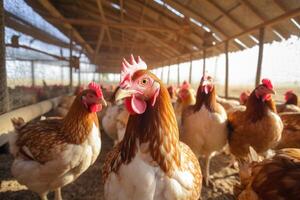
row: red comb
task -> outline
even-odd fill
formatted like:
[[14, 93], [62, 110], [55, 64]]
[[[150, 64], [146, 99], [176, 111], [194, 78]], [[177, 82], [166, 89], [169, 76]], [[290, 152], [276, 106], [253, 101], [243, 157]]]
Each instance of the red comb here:
[[293, 90], [289, 90], [287, 91], [286, 91], [285, 95], [289, 94], [293, 94], [295, 92]]
[[263, 84], [269, 89], [273, 89], [273, 87], [272, 82], [268, 79], [262, 79], [262, 84]]
[[100, 85], [96, 84], [95, 82], [91, 82], [90, 84], [89, 82], [88, 88], [94, 91], [95, 91], [95, 92], [97, 96], [98, 98], [99, 96], [99, 98], [103, 96], [102, 91]]
[[190, 84], [186, 81], [185, 80], [181, 86], [181, 89], [189, 89], [190, 88]]
[[130, 60], [130, 64], [124, 57], [123, 60], [122, 65], [121, 76], [120, 87], [126, 87], [130, 84], [132, 77], [132, 76], [136, 71], [140, 70], [147, 69], [147, 66], [145, 62], [138, 56], [136, 61], [134, 57], [131, 53]]

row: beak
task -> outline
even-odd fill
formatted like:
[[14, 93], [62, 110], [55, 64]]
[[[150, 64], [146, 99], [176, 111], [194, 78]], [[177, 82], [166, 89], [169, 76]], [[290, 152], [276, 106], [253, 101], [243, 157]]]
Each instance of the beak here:
[[271, 94], [275, 95], [277, 93], [272, 89], [267, 89], [267, 91], [270, 95]]
[[99, 102], [100, 103], [105, 107], [107, 106], [107, 103], [105, 99], [103, 98], [101, 98]]
[[131, 95], [136, 93], [136, 91], [134, 90], [130, 90], [122, 89], [120, 88], [115, 95], [115, 102], [125, 98], [128, 97], [132, 96]]

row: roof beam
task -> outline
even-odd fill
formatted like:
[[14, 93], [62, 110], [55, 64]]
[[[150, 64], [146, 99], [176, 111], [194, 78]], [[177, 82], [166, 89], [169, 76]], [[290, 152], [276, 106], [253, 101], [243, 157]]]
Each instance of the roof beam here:
[[[238, 0], [239, 2], [247, 8], [257, 17], [263, 22], [265, 22], [267, 19], [264, 15], [260, 13], [258, 9], [251, 4], [248, 0]], [[278, 30], [274, 28], [273, 29], [282, 35], [286, 35], [282, 33], [283, 32]], [[280, 37], [275, 34], [274, 35], [280, 39], [281, 39]]]
[[47, 20], [52, 22], [59, 23], [67, 23], [73, 25], [86, 26], [103, 27], [107, 26], [118, 29], [129, 29], [138, 30], [151, 31], [160, 32], [173, 33], [179, 31], [179, 29], [174, 29], [161, 27], [155, 26], [142, 26], [138, 24], [128, 23], [121, 23], [107, 22], [103, 22], [95, 20], [86, 19], [68, 18], [67, 18], [47, 17]]
[[[97, 4], [101, 17], [101, 19], [105, 22], [103, 23], [107, 23], [106, 16], [105, 18], [104, 10], [102, 5], [101, 0], [96, 0]], [[110, 43], [111, 41], [112, 43], [112, 39], [111, 34], [109, 30], [109, 27], [106, 25], [104, 25], [104, 28], [108, 37]]]
[[220, 6], [212, 0], [207, 0], [207, 2], [217, 9], [220, 12], [229, 19], [238, 27], [239, 27], [240, 30], [245, 30], [246, 28], [246, 26], [235, 19], [226, 11]]
[[[63, 27], [67, 29], [72, 30], [73, 34], [74, 37], [76, 41], [78, 41], [81, 45], [85, 45], [83, 47], [87, 50], [87, 54], [89, 55], [93, 55], [94, 53], [94, 51], [89, 44], [88, 45], [85, 41], [75, 28], [70, 24], [66, 22], [64, 24], [63, 22]], [[55, 17], [59, 18], [64, 19], [64, 16], [48, 1], [50, 0], [39, 0], [39, 3], [54, 17]]]
[[15, 30], [19, 32], [21, 32], [43, 42], [50, 44], [56, 45], [61, 47], [68, 48], [69, 46], [69, 44], [58, 39], [48, 33], [41, 30], [16, 16], [6, 11], [5, 14], [5, 22], [6, 26]]
[[[211, 22], [203, 16], [202, 16], [198, 13], [196, 13], [193, 11], [189, 9], [185, 6], [179, 3], [172, 0], [165, 0], [168, 4], [177, 10], [178, 10], [183, 13], [186, 17], [191, 17], [205, 24], [209, 27], [210, 27], [212, 31], [219, 34], [226, 39], [230, 36], [222, 30], [217, 26]], [[242, 46], [236, 44], [236, 42], [233, 42], [233, 45], [237, 47], [239, 50], [244, 49], [240, 47]]]
[[[217, 43], [216, 45], [208, 47], [205, 49], [215, 48], [218, 46], [222, 45], [229, 41], [244, 35], [249, 34], [264, 27], [269, 27], [274, 25], [280, 22], [281, 21], [299, 16], [300, 16], [300, 7], [299, 7], [283, 14], [277, 17], [261, 23], [242, 32], [229, 37], [225, 40]], [[188, 54], [181, 55], [180, 57], [190, 57], [192, 53], [188, 53]], [[198, 51], [193, 53], [194, 54], [202, 54], [200, 53], [204, 50], [202, 49]], [[174, 58], [176, 58], [175, 56]]]

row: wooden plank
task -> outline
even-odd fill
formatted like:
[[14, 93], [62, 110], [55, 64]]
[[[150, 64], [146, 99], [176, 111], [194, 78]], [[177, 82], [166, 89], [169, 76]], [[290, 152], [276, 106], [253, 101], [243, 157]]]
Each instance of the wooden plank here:
[[206, 72], [206, 49], [203, 49], [203, 58], [202, 56], [203, 62], [203, 69], [202, 76], [204, 76]]
[[148, 31], [153, 31], [157, 32], [170, 33], [174, 34], [176, 32], [180, 31], [180, 29], [171, 28], [167, 28], [159, 26], [139, 25], [141, 24], [131, 23], [121, 23], [111, 22], [109, 21], [105, 22], [97, 20], [86, 19], [68, 18], [48, 17], [46, 17], [47, 20], [51, 22], [58, 23], [67, 23], [73, 25], [86, 26], [99, 27], [103, 27], [107, 26], [112, 28], [121, 29], [129, 29], [136, 30], [141, 31], [139, 30]]
[[179, 88], [180, 84], [180, 73], [179, 64], [179, 60], [177, 60], [177, 85]]
[[[275, 18], [269, 20], [261, 23], [246, 30], [232, 36], [231, 36], [225, 40], [218, 42], [213, 46], [207, 47], [204, 49], [210, 49], [215, 48], [221, 45], [225, 44], [225, 42], [230, 41], [241, 36], [249, 34], [264, 27], [266, 28], [275, 24], [281, 21], [296, 17], [300, 15], [300, 8], [296, 8]], [[201, 50], [193, 52], [194, 55], [200, 55], [203, 51], [203, 49], [201, 49]], [[180, 55], [181, 58], [186, 57], [188, 57], [192, 54], [190, 53], [186, 53], [188, 54], [184, 54]], [[177, 58], [179, 56], [174, 56], [174, 58]]]
[[70, 34], [69, 39], [70, 37], [69, 52], [69, 77], [70, 81], [69, 86], [70, 92], [71, 92], [73, 85], [73, 70], [72, 59], [73, 43], [72, 45], [73, 41], [73, 34], [72, 30], [70, 30]]
[[170, 64], [168, 67], [168, 72], [167, 81], [167, 85], [169, 85], [170, 81]]
[[190, 57], [190, 61], [189, 74], [189, 83], [192, 84], [192, 54]]
[[229, 73], [229, 64], [228, 49], [228, 42], [229, 44], [228, 40], [225, 44], [225, 98], [228, 98], [229, 95], [228, 90]]
[[1, 120], [0, 127], [0, 146], [8, 142], [9, 135], [14, 129], [14, 128], [11, 122], [11, 119], [15, 117], [21, 117], [26, 121], [24, 122], [28, 122], [48, 112], [52, 109], [56, 107], [60, 101], [60, 97], [55, 98], [43, 101], [39, 103], [24, 107], [20, 108], [4, 114], [0, 116], [0, 122]]
[[[102, 6], [101, 0], [96, 0], [97, 5], [102, 19], [106, 24], [107, 20], [105, 16], [104, 10]], [[108, 26], [106, 25], [104, 25], [104, 30], [106, 31], [108, 38], [108, 39], [111, 44], [112, 40], [112, 39], [110, 31]]]
[[[98, 54], [100, 48], [102, 44], [102, 42], [104, 37], [105, 29], [101, 29], [100, 34], [99, 34], [97, 43], [95, 52], [94, 57], [94, 63], [96, 60], [96, 58]], [[110, 47], [112, 47], [111, 42], [110, 45], [109, 43]]]
[[207, 2], [213, 6], [220, 12], [225, 16], [238, 27], [239, 27], [240, 30], [245, 30], [246, 28], [246, 26], [237, 20], [235, 19], [227, 12], [220, 6], [212, 0], [207, 0]]
[[[260, 13], [258, 9], [254, 6], [247, 0], [238, 0], [239, 2], [247, 8], [257, 17], [262, 21], [265, 22], [267, 19], [264, 15]], [[280, 30], [278, 30], [274, 28], [273, 29], [282, 35], [286, 35]], [[280, 37], [275, 34], [274, 35], [280, 39], [281, 39]]]
[[259, 31], [259, 45], [258, 60], [256, 76], [256, 79], [255, 86], [258, 86], [260, 84], [261, 74], [262, 65], [263, 55], [264, 39], [265, 28], [261, 28]]
[[32, 87], [35, 87], [35, 72], [34, 61], [33, 60], [29, 63], [31, 63], [31, 82], [32, 84], [31, 83]]
[[[64, 22], [62, 26], [68, 30], [73, 30], [74, 38], [74, 39], [82, 45], [83, 45], [84, 49], [88, 50], [87, 51], [87, 54], [92, 55], [94, 55], [94, 51], [92, 47], [88, 44], [86, 43], [84, 39], [74, 27], [70, 24], [66, 22]], [[62, 19], [64, 19], [64, 16], [53, 6], [49, 0], [38, 0], [41, 5], [54, 17]]]

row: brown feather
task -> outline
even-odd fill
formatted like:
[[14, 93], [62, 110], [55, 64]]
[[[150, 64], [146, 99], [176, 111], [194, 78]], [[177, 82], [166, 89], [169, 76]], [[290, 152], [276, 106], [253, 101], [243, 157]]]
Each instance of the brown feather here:
[[[78, 95], [74, 101], [66, 117], [62, 118], [49, 119], [27, 123], [17, 130], [18, 138], [16, 143], [21, 149], [27, 147], [32, 155], [33, 159], [41, 163], [44, 163], [52, 159], [55, 154], [63, 150], [66, 144], [70, 143], [75, 144], [80, 144], [85, 141], [88, 135], [91, 131], [94, 122], [98, 128], [98, 119], [96, 113], [92, 113], [88, 112], [81, 102], [81, 95]], [[28, 155], [22, 155], [27, 158], [28, 158]]]

